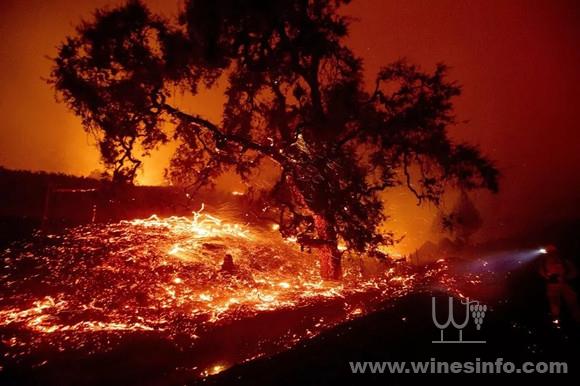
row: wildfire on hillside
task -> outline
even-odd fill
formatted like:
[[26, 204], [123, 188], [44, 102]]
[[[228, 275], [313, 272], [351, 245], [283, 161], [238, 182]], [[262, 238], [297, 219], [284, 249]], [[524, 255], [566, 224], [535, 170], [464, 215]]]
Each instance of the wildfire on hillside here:
[[[188, 217], [152, 217], [109, 224], [96, 224], [72, 228], [58, 235], [36, 235], [32, 241], [3, 251], [0, 306], [0, 335], [5, 350], [1, 366], [32, 360], [35, 366], [42, 366], [55, 355], [77, 353], [88, 355], [113, 350], [127, 338], [141, 334], [168, 342], [180, 350], [190, 354], [185, 365], [190, 373], [203, 377], [217, 373], [232, 365], [286, 349], [339, 323], [366, 314], [387, 301], [405, 294], [429, 280], [452, 289], [453, 283], [442, 265], [421, 272], [405, 266], [385, 265], [374, 273], [364, 272], [359, 258], [346, 259], [344, 279], [340, 282], [325, 282], [320, 279], [315, 254], [302, 253], [293, 240], [283, 240], [274, 226], [251, 227], [199, 211]], [[218, 331], [230, 331], [229, 338], [243, 342], [234, 349], [209, 349]], [[225, 254], [233, 256], [235, 271], [220, 270]]]

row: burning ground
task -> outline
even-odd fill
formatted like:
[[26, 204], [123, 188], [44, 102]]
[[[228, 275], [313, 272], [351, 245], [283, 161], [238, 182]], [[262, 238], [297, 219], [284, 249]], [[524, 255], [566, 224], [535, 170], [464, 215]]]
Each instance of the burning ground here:
[[[77, 227], [58, 234], [37, 234], [31, 241], [13, 245], [2, 252], [0, 312], [0, 335], [2, 343], [2, 370], [43, 368], [75, 358], [101, 358], [108, 353], [120, 356], [128, 368], [137, 357], [159, 356], [155, 364], [134, 364], [142, 370], [169, 374], [176, 379], [208, 376], [240, 363], [288, 349], [333, 326], [368, 313], [425, 285], [442, 287], [454, 291], [454, 281], [447, 274], [443, 265], [417, 271], [401, 264], [376, 263], [371, 274], [360, 257], [345, 258], [345, 277], [341, 283], [321, 281], [315, 255], [301, 251], [292, 240], [283, 240], [271, 224], [249, 226], [200, 211], [189, 217], [150, 218]], [[237, 268], [233, 273], [220, 271], [225, 254], [233, 256]]]

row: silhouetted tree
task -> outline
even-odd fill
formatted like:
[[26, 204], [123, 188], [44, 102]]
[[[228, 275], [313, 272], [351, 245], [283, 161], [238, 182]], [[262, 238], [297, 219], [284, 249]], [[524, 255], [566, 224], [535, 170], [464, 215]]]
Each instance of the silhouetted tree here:
[[[103, 161], [114, 170], [115, 179], [132, 180], [141, 161], [133, 154], [139, 147], [145, 154], [172, 136], [179, 144], [168, 173], [172, 180], [202, 186], [232, 167], [245, 180], [268, 158], [279, 170], [279, 179], [269, 194], [266, 211], [278, 219], [283, 236], [297, 236], [300, 243], [318, 247], [323, 278], [337, 279], [341, 276], [339, 242], [354, 251], [373, 251], [378, 245], [392, 243], [392, 235], [379, 233], [376, 228], [386, 219], [379, 193], [398, 184], [406, 184], [419, 201], [438, 202], [447, 184], [459, 185], [467, 189], [480, 188], [497, 189], [497, 169], [472, 145], [451, 143], [446, 129], [454, 123], [451, 99], [461, 93], [458, 85], [445, 79], [447, 68], [439, 64], [432, 73], [423, 72], [417, 67], [400, 60], [381, 69], [371, 91], [364, 90], [362, 61], [344, 44], [350, 20], [336, 11], [346, 0], [283, 0], [279, 1], [239, 0], [188, 0], [176, 22], [151, 14], [139, 0], [114, 9], [97, 11], [93, 20], [79, 26], [76, 34], [61, 45], [52, 75], [54, 86], [72, 110], [82, 117], [85, 129], [98, 135]], [[169, 102], [174, 89], [196, 94], [199, 86], [213, 87], [220, 78], [228, 82], [222, 123], [212, 122], [201, 115]]]
[[447, 213], [440, 212], [436, 218], [434, 225], [435, 231], [448, 233], [454, 236], [455, 242], [461, 245], [469, 244], [472, 235], [476, 233], [483, 225], [483, 221], [478, 210], [466, 191], [462, 190], [451, 212]]

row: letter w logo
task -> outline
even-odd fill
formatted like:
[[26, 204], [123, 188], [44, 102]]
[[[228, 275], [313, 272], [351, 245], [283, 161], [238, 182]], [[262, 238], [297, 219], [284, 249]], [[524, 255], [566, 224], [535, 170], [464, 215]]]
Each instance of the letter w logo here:
[[[432, 296], [432, 319], [434, 324], [440, 331], [440, 341], [432, 341], [432, 343], [485, 343], [485, 341], [463, 341], [463, 330], [468, 324], [470, 317], [470, 310], [469, 305], [471, 304], [480, 303], [477, 301], [470, 301], [468, 297], [465, 302], [461, 301], [461, 305], [465, 305], [465, 317], [462, 323], [457, 323], [454, 318], [454, 313], [453, 309], [454, 305], [454, 300], [452, 297], [448, 297], [448, 309], [447, 318], [443, 324], [438, 321], [436, 309], [436, 298]], [[455, 329], [459, 330], [459, 340], [455, 341], [446, 341], [444, 338], [444, 330], [448, 328], [451, 324]]]

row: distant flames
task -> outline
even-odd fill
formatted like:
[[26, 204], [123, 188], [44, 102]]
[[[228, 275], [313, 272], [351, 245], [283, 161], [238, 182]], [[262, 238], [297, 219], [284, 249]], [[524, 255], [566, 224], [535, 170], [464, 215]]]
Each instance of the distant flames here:
[[[228, 367], [224, 363], [238, 363], [287, 348], [340, 322], [366, 314], [387, 300], [408, 293], [419, 280], [450, 280], [440, 271], [429, 271], [420, 275], [407, 269], [383, 268], [372, 274], [363, 271], [360, 259], [345, 261], [345, 278], [339, 283], [320, 281], [316, 259], [311, 255], [300, 252], [295, 244], [281, 239], [275, 224], [253, 228], [206, 213], [202, 209], [191, 217], [151, 217], [112, 224], [84, 226], [71, 229], [60, 235], [37, 235], [33, 242], [3, 251], [2, 296], [0, 300], [0, 337], [7, 350], [2, 360], [15, 363], [49, 347], [55, 352], [73, 352], [89, 353], [111, 350], [129, 334], [148, 333], [195, 351], [197, 344], [214, 329], [235, 326], [236, 321], [256, 319], [261, 315], [309, 310], [278, 333], [256, 332], [257, 341], [245, 350], [233, 353], [227, 358], [192, 359], [191, 372], [199, 376], [213, 375]], [[234, 257], [235, 268], [232, 272], [219, 270], [226, 253]]]
[[235, 223], [227, 223], [216, 217], [206, 213], [203, 213], [204, 209], [203, 203], [199, 212], [193, 212], [193, 218], [172, 216], [161, 220], [157, 215], [153, 215], [146, 219], [137, 219], [129, 221], [122, 221], [122, 223], [128, 223], [135, 226], [158, 228], [165, 228], [170, 232], [179, 235], [185, 235], [191, 240], [212, 238], [231, 237], [250, 239], [249, 231], [239, 224]]

